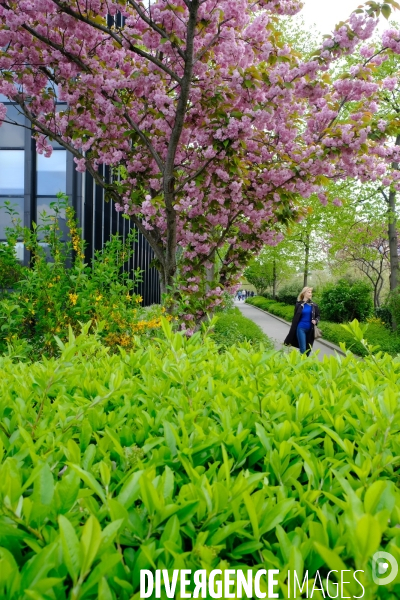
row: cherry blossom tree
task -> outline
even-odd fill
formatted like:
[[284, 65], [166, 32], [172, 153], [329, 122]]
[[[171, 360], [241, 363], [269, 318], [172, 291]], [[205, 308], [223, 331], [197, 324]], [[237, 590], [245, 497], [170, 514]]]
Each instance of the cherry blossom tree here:
[[[389, 53], [400, 53], [400, 31], [391, 30], [385, 36], [385, 46], [353, 67], [350, 76], [333, 81], [328, 72], [334, 62], [371, 37], [382, 7], [397, 6], [395, 1], [370, 2], [337, 28], [313, 57], [305, 61], [284, 42], [277, 26], [280, 15], [293, 15], [302, 7], [299, 0], [125, 0], [0, 0], [0, 92], [14, 101], [31, 121], [39, 152], [51, 155], [50, 140], [56, 140], [74, 155], [78, 172], [88, 170], [119, 210], [124, 212], [145, 236], [154, 250], [164, 292], [172, 290], [185, 312], [186, 326], [189, 332], [209, 308], [222, 302], [222, 292], [235, 284], [244, 265], [263, 245], [279, 242], [276, 226], [302, 217], [301, 198], [316, 192], [324, 203], [324, 177], [355, 177], [363, 181], [386, 174], [400, 149], [387, 146], [384, 139], [372, 139], [377, 92], [391, 83], [372, 79], [373, 68]], [[110, 165], [113, 175], [109, 181], [99, 175], [99, 165]], [[67, 107], [59, 112], [56, 99], [67, 103]], [[398, 188], [399, 172], [390, 175]], [[5, 118], [5, 109], [0, 103], [0, 121]]]

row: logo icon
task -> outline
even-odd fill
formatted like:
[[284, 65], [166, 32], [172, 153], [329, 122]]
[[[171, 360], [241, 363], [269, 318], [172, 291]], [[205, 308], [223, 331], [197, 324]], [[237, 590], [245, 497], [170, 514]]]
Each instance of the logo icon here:
[[398, 565], [397, 561], [394, 556], [387, 552], [381, 551], [374, 554], [372, 561], [372, 572], [374, 583], [378, 585], [388, 585], [394, 581], [398, 573]]

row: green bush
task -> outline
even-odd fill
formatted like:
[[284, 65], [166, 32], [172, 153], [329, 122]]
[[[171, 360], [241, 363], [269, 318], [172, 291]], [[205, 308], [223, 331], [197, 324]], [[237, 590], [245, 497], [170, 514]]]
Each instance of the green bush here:
[[[0, 358], [0, 590], [4, 600], [48, 599], [53, 600], [129, 600], [138, 598], [140, 569], [253, 569], [277, 569], [281, 597], [287, 597], [287, 570], [308, 571], [311, 587], [318, 570], [325, 585], [329, 569], [347, 569], [342, 597], [362, 597], [366, 600], [399, 598], [398, 580], [388, 586], [378, 586], [372, 581], [371, 558], [377, 550], [387, 550], [400, 562], [400, 491], [398, 486], [400, 402], [398, 391], [400, 361], [386, 355], [364, 361], [362, 369], [352, 354], [319, 362], [316, 358], [234, 347], [220, 356], [214, 342], [198, 333], [191, 338], [173, 333], [164, 322], [165, 338], [157, 345], [112, 355], [100, 343], [84, 334], [61, 346], [61, 357], [34, 364], [13, 364], [9, 358]], [[356, 568], [366, 595], [352, 577]]]
[[391, 322], [395, 322], [397, 326], [397, 330], [400, 331], [400, 286], [394, 290], [390, 292], [385, 304], [385, 308], [390, 311], [391, 318]]
[[321, 295], [321, 299], [319, 304], [324, 320], [339, 323], [343, 323], [351, 321], [355, 319], [359, 321], [365, 321], [369, 316], [373, 314], [373, 305], [370, 286], [365, 282], [360, 280], [352, 282], [343, 279], [334, 284], [330, 284], [324, 288]]
[[302, 290], [302, 286], [300, 287], [298, 282], [294, 282], [286, 285], [279, 289], [275, 298], [280, 302], [291, 305], [295, 305], [299, 294]]
[[392, 317], [391, 310], [386, 306], [382, 306], [374, 309], [374, 313], [375, 317], [381, 321], [387, 328], [391, 328], [392, 326]]
[[218, 320], [214, 328], [214, 332], [212, 336], [216, 343], [224, 348], [226, 348], [242, 342], [248, 341], [252, 343], [263, 343], [268, 348], [272, 348], [273, 344], [263, 332], [259, 326], [249, 319], [243, 316], [238, 308], [234, 308], [218, 314]]
[[[370, 322], [365, 332], [365, 339], [370, 345], [380, 347], [374, 352], [382, 351], [392, 355], [400, 354], [400, 336], [396, 335], [381, 323]], [[355, 342], [351, 334], [344, 330], [341, 324], [326, 322], [320, 322], [320, 327], [323, 332], [323, 338], [338, 345], [342, 342], [346, 344], [346, 348], [351, 351], [360, 356], [366, 356], [367, 352], [359, 342]]]
[[[17, 257], [15, 249], [16, 244], [19, 240], [18, 231], [12, 227], [6, 227], [6, 235], [7, 239], [5, 243], [0, 243], [0, 297], [10, 288], [12, 288], [21, 277], [24, 269]], [[10, 201], [5, 200], [0, 207], [10, 216], [12, 222], [16, 223], [17, 213]]]
[[290, 322], [293, 318], [294, 314], [294, 306], [285, 305], [269, 299], [259, 296], [255, 296], [255, 297], [247, 299], [246, 302], [282, 318]]
[[[30, 230], [15, 223], [15, 228], [8, 230], [8, 246], [13, 247], [13, 241], [19, 237], [23, 238], [26, 246], [32, 256], [32, 268], [20, 270], [18, 280], [14, 284], [15, 293], [5, 295], [0, 301], [0, 352], [5, 352], [10, 344], [17, 345], [28, 357], [56, 355], [59, 351], [55, 336], [66, 342], [69, 325], [75, 333], [79, 331], [82, 323], [91, 320], [93, 324], [103, 322], [102, 336], [105, 343], [111, 347], [133, 347], [135, 335], [152, 335], [160, 326], [161, 306], [154, 306], [145, 312], [140, 305], [142, 299], [135, 291], [137, 283], [141, 280], [140, 269], [133, 273], [124, 267], [132, 256], [135, 234], [128, 235], [124, 241], [117, 235], [107, 242], [101, 251], [97, 251], [91, 265], [84, 263], [84, 242], [77, 226], [73, 209], [68, 204], [68, 198], [60, 194], [58, 200], [51, 205], [54, 215], [42, 214], [43, 224]], [[65, 214], [70, 240], [66, 243], [62, 241], [59, 221], [61, 214]], [[40, 242], [46, 242], [52, 259], [50, 262]]]

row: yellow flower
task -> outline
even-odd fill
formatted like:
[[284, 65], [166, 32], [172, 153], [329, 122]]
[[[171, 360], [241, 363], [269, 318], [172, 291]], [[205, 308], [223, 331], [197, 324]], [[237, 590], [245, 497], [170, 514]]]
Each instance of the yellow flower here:
[[97, 296], [96, 297], [96, 302], [100, 301], [102, 299], [102, 295], [101, 294]]
[[143, 300], [143, 298], [139, 295], [136, 299], [137, 304], [138, 303], [141, 303]]
[[74, 293], [69, 293], [69, 297], [72, 304], [75, 305], [76, 305], [77, 299], [78, 299], [78, 295]]

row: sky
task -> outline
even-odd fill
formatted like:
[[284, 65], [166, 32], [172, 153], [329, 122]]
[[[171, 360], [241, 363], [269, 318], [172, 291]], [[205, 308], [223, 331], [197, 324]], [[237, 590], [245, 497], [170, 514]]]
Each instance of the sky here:
[[[303, 0], [304, 6], [300, 14], [303, 16], [306, 25], [310, 26], [316, 24], [317, 28], [322, 34], [326, 34], [330, 33], [336, 24], [347, 19], [353, 11], [361, 5], [365, 3], [365, 0]], [[387, 21], [381, 16], [382, 23], [379, 29], [383, 30], [387, 28]], [[394, 20], [400, 20], [400, 10], [393, 13]]]

